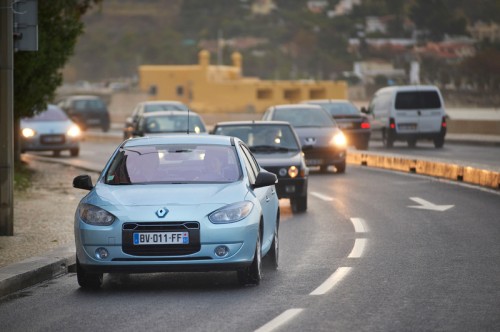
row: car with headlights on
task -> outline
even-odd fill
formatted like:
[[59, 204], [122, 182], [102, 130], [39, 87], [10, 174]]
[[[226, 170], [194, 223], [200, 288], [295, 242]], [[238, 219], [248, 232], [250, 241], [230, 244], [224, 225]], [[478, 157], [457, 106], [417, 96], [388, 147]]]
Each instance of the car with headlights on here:
[[273, 106], [267, 109], [263, 116], [262, 120], [281, 121], [287, 121], [293, 126], [299, 137], [302, 148], [305, 155], [306, 164], [309, 166], [319, 166], [322, 173], [327, 172], [328, 166], [333, 165], [338, 173], [344, 173], [346, 169], [346, 138], [333, 118], [319, 105], [299, 104], [286, 104], [282, 105]]
[[75, 157], [79, 155], [79, 146], [81, 138], [81, 132], [79, 127], [73, 122], [69, 118], [60, 108], [55, 105], [49, 104], [46, 109], [35, 113], [34, 117], [26, 117], [21, 119], [20, 124], [20, 148], [22, 153], [29, 151], [52, 151], [54, 156], [59, 156], [62, 151], [68, 150], [71, 156]]
[[215, 125], [212, 134], [221, 135], [234, 136], [239, 138], [245, 142], [261, 166], [265, 169], [275, 174], [279, 180], [276, 186], [277, 193], [279, 198], [288, 198], [293, 212], [303, 212], [307, 210], [307, 194], [309, 169], [306, 165], [298, 137], [293, 128], [288, 122], [270, 121], [235, 121], [231, 122], [220, 122]]
[[305, 101], [302, 103], [318, 105], [322, 107], [331, 115], [347, 138], [347, 144], [354, 146], [359, 150], [366, 150], [368, 149], [371, 132], [371, 126], [370, 121], [367, 115], [362, 113], [353, 103], [348, 100], [336, 99], [319, 99], [317, 100], [311, 100]]
[[157, 111], [159, 112], [145, 113], [140, 116], [132, 132], [132, 137], [157, 135], [177, 133], [207, 134], [206, 126], [200, 115], [194, 112], [174, 111]]
[[74, 220], [77, 280], [82, 288], [96, 288], [102, 285], [104, 273], [134, 273], [180, 271], [235, 271], [240, 284], [255, 285], [260, 283], [263, 261], [273, 268], [278, 268], [278, 254], [279, 204], [275, 189], [276, 175], [261, 168], [248, 147], [239, 138], [224, 136], [180, 134], [176, 135], [133, 138], [125, 141], [116, 149], [94, 185], [89, 175], [78, 175], [73, 181], [73, 187], [90, 191], [79, 203]]
[[172, 100], [158, 100], [154, 101], [144, 101], [137, 104], [132, 112], [132, 115], [126, 119], [125, 123], [124, 132], [124, 139], [127, 139], [133, 136], [133, 131], [143, 114], [156, 112], [163, 111], [173, 110], [178, 111], [187, 111], [189, 110], [188, 106], [181, 102]]

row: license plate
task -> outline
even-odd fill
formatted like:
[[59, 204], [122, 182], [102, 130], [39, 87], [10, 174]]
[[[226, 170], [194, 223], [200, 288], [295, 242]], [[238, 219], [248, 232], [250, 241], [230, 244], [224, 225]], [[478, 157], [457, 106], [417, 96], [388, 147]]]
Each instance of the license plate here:
[[417, 125], [415, 124], [399, 124], [398, 127], [399, 129], [406, 130], [415, 130], [417, 129]]
[[312, 166], [322, 165], [323, 161], [320, 159], [307, 159], [306, 162], [307, 165]]
[[62, 143], [64, 140], [62, 136], [44, 136], [46, 137], [42, 137], [42, 142], [45, 143]]
[[353, 124], [351, 123], [340, 123], [338, 124], [341, 129], [348, 129], [353, 127]]
[[189, 244], [189, 232], [149, 232], [145, 233], [133, 233], [133, 245], [151, 245], [174, 244]]
[[87, 123], [91, 125], [100, 124], [100, 119], [89, 119], [88, 118]]

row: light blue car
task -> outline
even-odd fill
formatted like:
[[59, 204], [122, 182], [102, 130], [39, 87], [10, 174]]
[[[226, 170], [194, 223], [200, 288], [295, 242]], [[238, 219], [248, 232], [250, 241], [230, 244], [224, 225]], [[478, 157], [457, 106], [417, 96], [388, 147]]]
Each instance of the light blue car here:
[[232, 270], [237, 272], [239, 282], [244, 285], [258, 285], [261, 279], [262, 257], [273, 269], [278, 267], [279, 238], [278, 233], [280, 212], [275, 186], [277, 179], [274, 174], [261, 169], [247, 146], [238, 137], [183, 135], [176, 135], [130, 139], [121, 144], [114, 153], [94, 186], [88, 175], [80, 175], [73, 180], [73, 187], [91, 191], [81, 200], [75, 214], [75, 234], [78, 284], [85, 288], [96, 288], [101, 286], [104, 273], [118, 272], [122, 273], [174, 271], [209, 271]]

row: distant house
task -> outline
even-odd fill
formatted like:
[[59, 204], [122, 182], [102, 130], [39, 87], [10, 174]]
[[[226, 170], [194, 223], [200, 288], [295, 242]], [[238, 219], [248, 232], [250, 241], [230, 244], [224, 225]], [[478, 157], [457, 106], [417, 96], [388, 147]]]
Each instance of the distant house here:
[[355, 5], [360, 5], [362, 2], [362, 0], [340, 0], [338, 4], [336, 5], [334, 10], [328, 12], [328, 16], [331, 17], [341, 16], [349, 14], [352, 10]]
[[397, 69], [389, 62], [381, 60], [370, 60], [372, 61], [354, 62], [354, 74], [360, 78], [363, 83], [374, 83], [377, 76], [382, 76], [388, 79], [396, 81], [407, 81], [407, 72], [403, 69]]
[[474, 41], [470, 39], [462, 39], [464, 40], [456, 39], [451, 39], [440, 42], [430, 42], [423, 46], [415, 48], [415, 52], [421, 56], [432, 57], [450, 62], [456, 62], [461, 60], [465, 58], [474, 56], [476, 50], [474, 45]]
[[309, 10], [310, 11], [314, 13], [322, 13], [329, 4], [329, 1], [325, 0], [311, 0], [307, 2], [307, 6]]
[[274, 0], [255, 0], [251, 7], [251, 12], [256, 15], [269, 15], [272, 11], [276, 9], [277, 7], [273, 1]]
[[500, 42], [500, 25], [494, 22], [487, 23], [482, 21], [476, 21], [473, 25], [469, 25], [467, 28], [468, 31], [474, 39], [481, 41], [489, 40], [491, 42]]

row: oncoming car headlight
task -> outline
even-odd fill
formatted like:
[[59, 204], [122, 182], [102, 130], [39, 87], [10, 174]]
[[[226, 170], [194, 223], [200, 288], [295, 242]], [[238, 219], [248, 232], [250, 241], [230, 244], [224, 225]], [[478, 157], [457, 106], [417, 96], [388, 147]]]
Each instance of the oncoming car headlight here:
[[292, 178], [296, 178], [299, 173], [299, 171], [297, 167], [295, 166], [290, 166], [288, 170], [288, 175]]
[[253, 208], [253, 203], [249, 201], [240, 202], [228, 205], [211, 213], [208, 217], [211, 222], [215, 224], [231, 223], [236, 222], [243, 219], [249, 215]]
[[112, 224], [115, 220], [115, 216], [108, 212], [103, 209], [96, 206], [84, 203], [81, 203], [78, 208], [78, 212], [81, 219], [86, 223], [91, 225], [102, 226], [108, 226]]
[[71, 137], [79, 137], [81, 135], [81, 131], [79, 127], [76, 125], [72, 125], [67, 132], [67, 135]]
[[35, 136], [36, 132], [33, 129], [29, 128], [24, 128], [23, 127], [22, 132], [23, 137], [27, 138], [31, 138], [31, 137]]
[[341, 132], [337, 132], [332, 138], [330, 142], [332, 144], [336, 146], [343, 147], [345, 147], [347, 143], [347, 141], [345, 135]]

